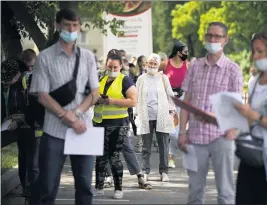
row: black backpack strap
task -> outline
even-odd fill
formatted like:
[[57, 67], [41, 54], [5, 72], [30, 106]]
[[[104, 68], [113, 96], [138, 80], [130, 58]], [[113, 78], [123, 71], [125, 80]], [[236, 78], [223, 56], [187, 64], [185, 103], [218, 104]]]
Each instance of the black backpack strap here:
[[80, 60], [80, 49], [81, 48], [77, 47], [77, 51], [76, 56], [75, 66], [73, 74], [73, 78], [76, 79], [77, 77], [78, 71]]

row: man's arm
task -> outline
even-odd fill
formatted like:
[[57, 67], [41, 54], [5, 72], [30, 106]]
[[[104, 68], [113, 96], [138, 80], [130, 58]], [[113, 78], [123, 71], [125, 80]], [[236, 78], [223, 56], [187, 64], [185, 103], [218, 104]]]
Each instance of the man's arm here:
[[77, 109], [81, 111], [83, 113], [87, 111], [91, 106], [96, 105], [94, 104], [98, 101], [99, 97], [99, 88], [96, 88], [91, 91], [91, 92], [85, 99], [80, 106], [77, 107]]
[[66, 114], [66, 110], [63, 109], [62, 106], [57, 103], [49, 94], [50, 93], [41, 92], [40, 94], [39, 92], [38, 100], [45, 108], [54, 113], [60, 118], [61, 118]]
[[[180, 131], [184, 131], [186, 130], [186, 126], [189, 120], [189, 112], [187, 110], [183, 109], [181, 109], [180, 118]], [[184, 100], [182, 101], [189, 102], [190, 102], [191, 98], [191, 96], [189, 92], [186, 92], [184, 98]]]

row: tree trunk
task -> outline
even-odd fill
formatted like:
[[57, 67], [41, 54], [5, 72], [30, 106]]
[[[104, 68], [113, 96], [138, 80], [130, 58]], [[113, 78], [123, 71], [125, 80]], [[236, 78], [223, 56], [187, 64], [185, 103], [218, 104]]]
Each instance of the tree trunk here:
[[78, 1], [59, 1], [59, 5], [60, 9], [62, 9], [67, 8], [72, 9], [76, 11], [77, 11], [78, 7]]
[[1, 24], [2, 28], [1, 33], [1, 40], [2, 46], [1, 44], [1, 49], [4, 54], [5, 59], [10, 58], [15, 59], [19, 59], [22, 51], [21, 38], [21, 37], [17, 28], [16, 22], [14, 19], [14, 14], [10, 7], [9, 7], [7, 2], [3, 1], [1, 4], [2, 8], [1, 7], [2, 15], [2, 20]]
[[17, 1], [15, 2], [9, 1], [8, 4], [15, 14], [17, 19], [19, 19], [26, 29], [30, 34], [32, 38], [39, 50], [43, 50], [45, 47], [47, 40], [45, 36], [39, 27], [34, 19], [34, 16], [31, 15], [23, 2]]
[[194, 42], [191, 35], [188, 35], [187, 40], [188, 38], [188, 44], [189, 52], [191, 57], [195, 57], [195, 49], [194, 45], [195, 47]]

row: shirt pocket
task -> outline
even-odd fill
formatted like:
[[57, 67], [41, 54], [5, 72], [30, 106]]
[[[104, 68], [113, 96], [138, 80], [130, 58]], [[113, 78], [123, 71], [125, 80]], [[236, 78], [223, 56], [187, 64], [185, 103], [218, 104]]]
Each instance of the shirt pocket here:
[[215, 76], [215, 77], [213, 86], [210, 87], [213, 87], [213, 93], [223, 92], [224, 91], [228, 91], [229, 89], [229, 76], [227, 75], [219, 75]]

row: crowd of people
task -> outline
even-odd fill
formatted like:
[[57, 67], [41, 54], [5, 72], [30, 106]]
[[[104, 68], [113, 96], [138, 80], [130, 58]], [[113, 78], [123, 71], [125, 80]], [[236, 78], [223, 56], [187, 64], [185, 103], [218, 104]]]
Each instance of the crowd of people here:
[[[131, 175], [136, 175], [139, 188], [149, 190], [153, 188], [149, 182], [151, 150], [154, 138], [157, 142], [159, 157], [158, 171], [162, 182], [169, 182], [168, 170], [175, 167], [175, 158], [179, 148], [186, 154], [188, 144], [192, 144], [196, 152], [198, 171], [188, 171], [188, 204], [202, 204], [210, 159], [212, 163], [218, 194], [218, 204], [267, 204], [267, 34], [263, 32], [254, 35], [251, 42], [252, 60], [254, 67], [253, 76], [249, 83], [250, 104], [235, 104], [236, 110], [247, 119], [254, 131], [250, 134], [262, 141], [262, 164], [256, 167], [246, 163], [246, 160], [241, 158], [235, 192], [234, 171], [234, 142], [238, 135], [238, 130], [234, 128], [224, 132], [214, 125], [207, 123], [203, 117], [192, 114], [174, 104], [173, 97], [178, 98], [195, 106], [214, 116], [209, 96], [223, 91], [242, 93], [243, 87], [243, 79], [240, 67], [225, 55], [223, 51], [228, 42], [228, 28], [222, 22], [213, 22], [209, 24], [205, 37], [206, 56], [188, 61], [189, 54], [187, 45], [177, 40], [169, 57], [164, 53], [141, 56], [131, 62], [126, 57], [125, 51], [114, 48], [107, 54], [104, 71], [99, 72], [95, 56], [91, 51], [77, 46], [76, 41], [80, 31], [80, 18], [72, 9], [63, 9], [56, 14], [56, 25], [59, 32], [59, 39], [38, 55], [31, 49], [24, 50], [20, 60], [8, 59], [1, 63], [1, 84], [2, 122], [8, 119], [12, 120], [8, 129], [10, 133], [18, 131], [19, 173], [22, 189], [21, 195], [29, 198], [30, 205], [54, 205], [59, 186], [61, 173], [67, 156], [63, 153], [65, 136], [68, 128], [72, 128], [79, 134], [85, 132], [88, 126], [87, 121], [91, 120], [96, 127], [105, 127], [103, 156], [70, 155], [70, 159], [75, 183], [75, 205], [91, 205], [93, 196], [104, 195], [104, 188], [114, 186], [113, 199], [123, 199], [123, 165], [120, 158], [121, 152], [125, 159], [127, 167]], [[129, 135], [131, 127], [137, 139], [136, 150], [132, 144]], [[93, 169], [95, 173], [95, 190], [91, 187]], [[141, 152], [142, 159], [140, 164], [136, 156], [136, 152]]]

